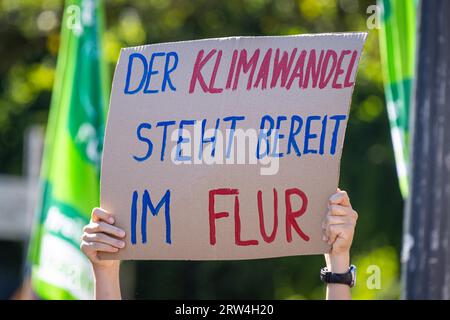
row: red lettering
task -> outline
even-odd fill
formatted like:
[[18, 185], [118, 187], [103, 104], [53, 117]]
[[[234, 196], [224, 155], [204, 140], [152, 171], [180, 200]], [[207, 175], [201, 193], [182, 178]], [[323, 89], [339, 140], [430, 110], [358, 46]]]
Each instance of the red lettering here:
[[272, 53], [272, 49], [269, 49], [266, 53], [261, 64], [254, 86], [256, 89], [261, 81], [262, 81], [262, 85], [261, 89], [263, 90], [267, 88], [267, 84], [269, 72], [271, 55]]
[[229, 216], [229, 212], [215, 212], [215, 195], [235, 195], [234, 211], [235, 223], [235, 244], [241, 246], [258, 245], [258, 240], [241, 240], [241, 223], [239, 211], [239, 201], [238, 197], [239, 191], [238, 189], [232, 189], [222, 188], [220, 189], [210, 190], [209, 195], [209, 214], [210, 236], [210, 244], [215, 246], [216, 242], [216, 233], [215, 220]]
[[[252, 246], [259, 245], [259, 241], [255, 239], [246, 240], [242, 239], [242, 225], [240, 213], [239, 189], [221, 188], [209, 191], [209, 211], [210, 245], [215, 245], [217, 241], [216, 236], [216, 220], [230, 216], [230, 212], [215, 212], [215, 204], [216, 196], [234, 196], [234, 238], [236, 246]], [[310, 237], [302, 231], [298, 223], [298, 218], [305, 214], [308, 206], [308, 200], [306, 194], [298, 188], [285, 189], [285, 217], [286, 239], [289, 244], [293, 241], [292, 228], [304, 241], [309, 241]], [[261, 189], [257, 193], [257, 202], [259, 222], [259, 228], [262, 239], [266, 243], [271, 243], [275, 241], [277, 235], [279, 223], [278, 218], [278, 194], [275, 188], [273, 190], [273, 222], [270, 235], [266, 229], [263, 204], [263, 198]], [[291, 207], [295, 196], [301, 201], [301, 205], [299, 209], [295, 210]]]
[[[267, 48], [263, 53], [259, 48], [250, 53], [245, 49], [234, 49], [229, 64], [229, 69], [225, 71], [221, 65], [223, 56], [223, 50], [211, 49], [207, 54], [203, 48], [197, 54], [189, 86], [189, 93], [193, 93], [198, 83], [203, 92], [215, 94], [222, 93], [224, 89], [235, 91], [238, 87], [241, 76], [247, 76], [245, 86], [247, 90], [258, 89], [264, 90], [268, 89], [270, 79], [270, 89], [277, 87], [290, 90], [294, 83], [298, 83], [298, 89], [318, 88], [322, 89], [329, 87], [336, 89], [354, 86], [352, 79], [358, 56], [358, 51], [349, 49], [337, 51], [330, 49], [317, 51], [319, 49], [301, 50], [294, 47], [291, 52], [271, 48]], [[217, 76], [222, 72], [227, 72], [225, 83], [216, 84]], [[348, 68], [343, 67], [346, 63], [346, 56], [351, 55]], [[203, 69], [206, 65], [210, 76], [206, 77]], [[228, 63], [228, 57], [224, 57]]]
[[344, 87], [352, 87], [354, 84], [354, 82], [350, 81], [351, 76], [354, 65], [356, 61], [356, 59], [358, 52], [355, 50], [352, 55], [347, 71], [344, 83]]
[[203, 49], [199, 51], [199, 52], [196, 59], [190, 83], [190, 86], [189, 93], [193, 93], [195, 89], [195, 86], [197, 82], [198, 81], [201, 87], [204, 92], [208, 92], [210, 90], [209, 89], [204, 80], [201, 70], [204, 66], [212, 57], [216, 52], [217, 50], [215, 49], [211, 50], [203, 60], [204, 51]]
[[235, 244], [239, 246], [259, 245], [257, 240], [242, 240], [241, 237], [241, 222], [239, 212], [239, 201], [237, 195], [235, 198], [235, 209], [234, 207], [235, 213]]
[[215, 195], [236, 195], [239, 193], [238, 189], [234, 189], [220, 188], [222, 189], [209, 190], [209, 214], [210, 236], [210, 244], [215, 246], [216, 242], [216, 233], [215, 220], [229, 216], [229, 212], [221, 212], [215, 213]]
[[312, 79], [312, 88], [316, 88], [319, 77], [321, 67], [323, 60], [324, 54], [324, 50], [321, 50], [318, 63], [316, 63], [316, 52], [313, 48], [310, 53], [306, 69], [305, 76], [303, 84], [303, 88], [308, 88], [310, 75]]
[[281, 87], [285, 87], [295, 56], [296, 56], [297, 48], [294, 48], [289, 58], [289, 63], [288, 60], [288, 54], [285, 50], [280, 61], [279, 57], [280, 53], [280, 49], [276, 49], [274, 61], [273, 73], [271, 83], [271, 88], [274, 88], [276, 86], [281, 72]]
[[299, 79], [298, 82], [298, 86], [300, 89], [302, 85], [303, 75], [303, 71], [304, 63], [307, 51], [303, 49], [300, 55], [297, 60], [297, 61], [286, 88], [288, 91], [292, 85], [293, 81], [297, 78]]
[[338, 61], [336, 70], [332, 85], [332, 88], [336, 89], [340, 89], [342, 88], [342, 84], [338, 84], [337, 81], [340, 75], [344, 73], [344, 71], [341, 66], [342, 66], [342, 62], [345, 56], [346, 55], [352, 52], [349, 50], [343, 50], [341, 53], [341, 54]]
[[[304, 192], [297, 188], [286, 189], [285, 194], [286, 216], [286, 237], [288, 242], [292, 242], [292, 226], [300, 237], [305, 241], [309, 241], [309, 237], [304, 233], [298, 225], [296, 219], [305, 213], [307, 208], [308, 201], [306, 196]], [[296, 211], [292, 211], [291, 196], [296, 195], [300, 197], [302, 201], [302, 205], [300, 209]]]
[[238, 55], [238, 50], [234, 50], [230, 67], [227, 79], [226, 88], [227, 89], [231, 88], [231, 85], [235, 68]]
[[267, 235], [264, 224], [264, 216], [263, 209], [262, 196], [262, 192], [258, 191], [257, 197], [258, 203], [258, 209], [259, 219], [260, 231], [263, 238], [265, 242], [269, 243], [273, 242], [276, 236], [277, 231], [278, 227], [278, 198], [276, 189], [274, 187], [273, 191], [274, 195], [274, 219], [272, 231], [269, 237], [268, 235]]
[[[319, 87], [321, 89], [325, 88], [333, 75], [334, 71], [336, 67], [337, 59], [337, 53], [333, 50], [327, 50], [324, 60], [324, 62], [321, 68], [321, 72], [320, 76]], [[329, 70], [328, 66], [330, 62], [330, 59], [332, 59], [331, 63], [331, 69]]]
[[255, 50], [251, 58], [247, 61], [247, 52], [244, 48], [240, 53], [240, 54], [237, 66], [236, 71], [233, 87], [233, 90], [236, 90], [238, 85], [241, 69], [244, 73], [248, 73], [250, 70], [250, 73], [247, 84], [247, 90], [250, 90], [252, 81], [256, 67], [257, 63], [259, 57], [260, 49]]
[[222, 55], [222, 50], [219, 50], [217, 55], [216, 60], [213, 71], [211, 77], [209, 85], [209, 92], [214, 94], [215, 93], [220, 93], [224, 90], [221, 88], [215, 88], [214, 85], [217, 73], [220, 63]]

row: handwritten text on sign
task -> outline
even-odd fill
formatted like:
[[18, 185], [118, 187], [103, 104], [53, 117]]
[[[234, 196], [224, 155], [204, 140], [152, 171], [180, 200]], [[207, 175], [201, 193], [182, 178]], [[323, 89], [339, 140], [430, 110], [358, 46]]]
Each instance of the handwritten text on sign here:
[[127, 247], [116, 254], [103, 257], [122, 259], [238, 259], [321, 253], [329, 249], [321, 240], [321, 221], [326, 211], [327, 199], [336, 189], [342, 148], [352, 91], [365, 34], [354, 33], [279, 37], [216, 39], [155, 45], [123, 49], [115, 72], [102, 166], [101, 206], [115, 215], [117, 225], [127, 231]]

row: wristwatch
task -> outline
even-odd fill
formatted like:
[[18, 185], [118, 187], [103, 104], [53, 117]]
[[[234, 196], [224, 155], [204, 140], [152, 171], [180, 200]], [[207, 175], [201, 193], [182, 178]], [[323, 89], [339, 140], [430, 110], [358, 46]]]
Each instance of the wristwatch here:
[[331, 284], [345, 284], [349, 286], [350, 287], [354, 287], [356, 283], [356, 267], [353, 265], [351, 265], [346, 273], [335, 273], [331, 272], [325, 267], [321, 269], [320, 274], [320, 278], [324, 283]]

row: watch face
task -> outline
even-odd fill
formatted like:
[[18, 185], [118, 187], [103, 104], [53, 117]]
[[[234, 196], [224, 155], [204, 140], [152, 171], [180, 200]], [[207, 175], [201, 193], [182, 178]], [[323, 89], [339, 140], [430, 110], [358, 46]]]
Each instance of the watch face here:
[[350, 287], [354, 287], [356, 284], [356, 267], [353, 265], [350, 266], [350, 271], [352, 278], [351, 284]]

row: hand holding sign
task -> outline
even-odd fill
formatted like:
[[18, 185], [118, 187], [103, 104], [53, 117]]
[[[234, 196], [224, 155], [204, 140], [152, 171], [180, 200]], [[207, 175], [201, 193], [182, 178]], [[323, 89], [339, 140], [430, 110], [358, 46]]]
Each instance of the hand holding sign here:
[[101, 206], [114, 216], [116, 226], [126, 231], [125, 248], [115, 253], [104, 253], [99, 257], [111, 259], [245, 259], [328, 252], [330, 246], [322, 241], [321, 223], [327, 212], [327, 198], [337, 187], [340, 160], [351, 95], [365, 34], [355, 33], [280, 37], [216, 39], [155, 45], [123, 49], [115, 73], [103, 155], [101, 189]]
[[112, 265], [112, 262], [105, 260], [99, 260], [98, 256], [98, 252], [118, 252], [118, 250], [125, 247], [125, 242], [122, 240], [125, 236], [125, 231], [113, 226], [115, 219], [107, 212], [99, 208], [94, 208], [91, 215], [91, 220], [89, 224], [84, 227], [82, 239], [80, 247], [82, 251], [86, 254], [93, 264], [108, 267]]

